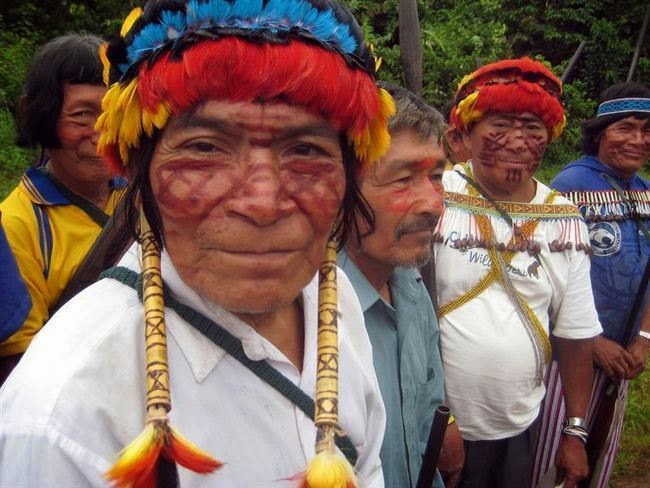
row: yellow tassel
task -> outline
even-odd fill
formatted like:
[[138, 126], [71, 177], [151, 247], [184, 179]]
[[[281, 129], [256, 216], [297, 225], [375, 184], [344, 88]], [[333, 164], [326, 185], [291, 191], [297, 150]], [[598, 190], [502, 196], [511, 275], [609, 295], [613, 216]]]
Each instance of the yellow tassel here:
[[316, 455], [309, 464], [301, 482], [300, 488], [357, 488], [357, 483], [353, 469], [346, 459], [337, 454], [327, 451], [323, 451]]
[[146, 486], [147, 480], [151, 480], [156, 464], [158, 458], [164, 444], [164, 435], [162, 435], [160, 424], [153, 423], [149, 423], [141, 433], [121, 452], [117, 461], [106, 474], [106, 477], [114, 483], [117, 488], [136, 486]]
[[164, 450], [168, 457], [182, 466], [195, 472], [204, 474], [212, 472], [223, 466], [223, 463], [215, 459], [182, 436], [174, 429], [169, 427], [169, 438]]
[[120, 35], [123, 39], [126, 36], [133, 26], [137, 19], [141, 16], [143, 11], [141, 7], [136, 7], [131, 11], [125, 19], [122, 26], [120, 31]]

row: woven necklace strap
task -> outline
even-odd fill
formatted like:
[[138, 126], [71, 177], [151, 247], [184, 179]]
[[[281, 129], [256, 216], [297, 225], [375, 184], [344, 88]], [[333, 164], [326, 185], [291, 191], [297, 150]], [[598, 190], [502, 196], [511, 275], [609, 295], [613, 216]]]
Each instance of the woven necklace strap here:
[[[178, 315], [262, 380], [289, 400], [313, 421], [315, 413], [315, 403], [313, 399], [268, 363], [264, 360], [256, 361], [252, 360], [245, 354], [241, 340], [204, 315], [174, 298], [169, 292], [169, 287], [163, 285], [165, 305], [175, 311]], [[136, 290], [140, 301], [142, 301], [142, 280], [141, 275], [125, 267], [113, 267], [103, 272], [99, 277], [114, 279]], [[341, 433], [336, 435], [336, 444], [351, 465], [355, 467], [358, 457], [358, 453], [351, 439], [346, 435]]]

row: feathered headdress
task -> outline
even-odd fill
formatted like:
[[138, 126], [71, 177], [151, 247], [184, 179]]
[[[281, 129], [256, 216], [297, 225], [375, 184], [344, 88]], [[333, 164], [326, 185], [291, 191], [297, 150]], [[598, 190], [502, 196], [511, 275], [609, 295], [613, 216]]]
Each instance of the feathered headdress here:
[[[361, 30], [349, 11], [333, 0], [152, 0], [143, 7], [134, 9], [123, 23], [119, 39], [101, 50], [105, 81], [109, 86], [97, 124], [101, 133], [97, 150], [117, 173], [124, 173], [132, 152], [139, 148], [144, 137], [152, 137], [156, 131], [164, 128], [171, 116], [177, 116], [205, 100], [248, 102], [280, 100], [300, 106], [325, 118], [346, 137], [361, 166], [376, 162], [388, 149], [390, 138], [386, 122], [395, 110], [392, 96], [377, 86], [373, 74], [378, 63], [362, 40]], [[143, 297], [145, 312], [147, 363], [147, 414], [145, 430], [123, 452], [107, 476], [119, 486], [154, 487], [159, 471], [175, 469], [175, 462], [197, 472], [208, 473], [222, 465], [180, 436], [169, 424], [170, 399], [159, 244], [151, 231], [143, 211], [141, 215]], [[304, 473], [293, 478], [309, 488], [355, 487], [353, 467], [335, 451], [334, 436], [338, 430], [338, 343], [336, 328], [336, 243], [331, 243], [320, 271], [318, 362], [315, 421], [318, 429], [316, 455]]]
[[566, 124], [563, 107], [560, 98], [562, 91], [562, 82], [552, 72], [541, 63], [526, 57], [518, 59], [504, 60], [486, 65], [463, 78], [459, 84], [450, 116], [450, 123], [462, 130], [466, 130], [474, 123], [490, 112], [516, 113], [529, 112], [539, 117], [547, 128], [551, 142], [560, 136]]
[[177, 115], [201, 100], [214, 99], [248, 102], [282, 99], [303, 107], [329, 120], [337, 130], [345, 134], [361, 164], [375, 163], [387, 150], [391, 140], [385, 122], [395, 111], [391, 96], [375, 84], [374, 75], [376, 62], [368, 46], [363, 43], [361, 30], [348, 10], [331, 0], [162, 0], [148, 2], [144, 9], [136, 8], [126, 18], [118, 41], [102, 49], [105, 82], [115, 81], [104, 98], [103, 113], [96, 124], [101, 133], [98, 150], [116, 172], [123, 173], [131, 150], [138, 148], [142, 137], [164, 127], [172, 114]]

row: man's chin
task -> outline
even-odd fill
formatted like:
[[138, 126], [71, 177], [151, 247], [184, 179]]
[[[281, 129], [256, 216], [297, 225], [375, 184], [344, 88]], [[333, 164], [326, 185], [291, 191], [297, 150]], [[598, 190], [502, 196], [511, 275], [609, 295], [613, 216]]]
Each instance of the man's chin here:
[[398, 254], [393, 257], [392, 261], [392, 265], [396, 267], [407, 268], [420, 268], [425, 265], [430, 261], [432, 257], [432, 252], [430, 251], [420, 253], [408, 255], [404, 254]]

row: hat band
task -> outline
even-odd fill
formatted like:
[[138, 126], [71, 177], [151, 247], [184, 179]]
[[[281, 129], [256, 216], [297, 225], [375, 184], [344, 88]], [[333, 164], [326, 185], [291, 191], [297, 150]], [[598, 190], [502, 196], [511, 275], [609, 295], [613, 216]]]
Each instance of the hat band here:
[[650, 113], [650, 98], [624, 98], [618, 99], [610, 100], [600, 104], [596, 116], [598, 117], [606, 115], [631, 112], [639, 112]]

